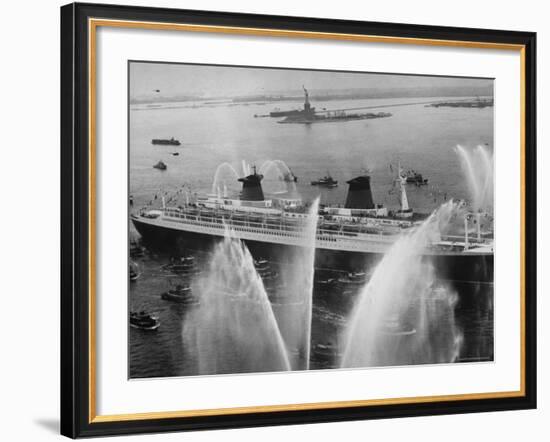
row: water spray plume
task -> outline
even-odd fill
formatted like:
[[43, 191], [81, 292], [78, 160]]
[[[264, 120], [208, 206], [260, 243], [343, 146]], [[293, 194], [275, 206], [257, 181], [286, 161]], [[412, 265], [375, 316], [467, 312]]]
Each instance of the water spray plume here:
[[230, 373], [235, 371], [248, 372], [260, 371], [299, 370], [309, 369], [311, 338], [312, 307], [315, 243], [319, 198], [311, 206], [305, 219], [299, 246], [286, 253], [282, 258], [288, 265], [271, 303], [262, 280], [257, 271], [252, 256], [244, 243], [234, 237], [234, 232], [226, 226], [224, 239], [216, 246], [211, 256], [206, 273], [196, 283], [196, 292], [200, 294], [200, 305], [185, 321], [183, 335], [187, 345], [196, 345], [200, 374]]
[[280, 160], [266, 160], [259, 169], [260, 174], [264, 175], [265, 179], [267, 180], [271, 179], [270, 186], [273, 187], [272, 193], [283, 193], [290, 190], [295, 191], [296, 187], [294, 181], [289, 181], [293, 176], [291, 171], [284, 161]]
[[462, 338], [454, 322], [454, 307], [458, 297], [451, 288], [436, 282], [434, 269], [429, 261], [421, 256], [428, 244], [441, 235], [441, 231], [450, 221], [457, 208], [456, 203], [448, 202], [442, 206], [421, 225], [412, 232], [400, 238], [385, 255], [374, 271], [369, 281], [362, 290], [354, 307], [343, 341], [342, 367], [360, 367], [452, 362], [458, 357]]
[[183, 335], [185, 345], [195, 345], [198, 356], [199, 374], [214, 374], [238, 372], [253, 372], [290, 370], [290, 364], [282, 337], [262, 281], [255, 269], [253, 259], [248, 250], [241, 241], [232, 237], [228, 230], [225, 238], [214, 249], [207, 270], [195, 284], [197, 293], [200, 293], [200, 305], [184, 322]]
[[293, 369], [304, 370], [309, 369], [311, 346], [312, 305], [314, 276], [315, 246], [319, 201], [319, 197], [310, 206], [302, 231], [301, 246], [289, 249], [281, 256], [281, 260], [287, 263], [281, 277], [281, 284], [277, 291], [274, 307], [281, 314], [277, 315], [279, 324], [289, 352], [289, 357], [292, 361]]
[[493, 183], [494, 171], [492, 155], [488, 151], [485, 146], [479, 145], [473, 150], [468, 150], [457, 144], [456, 151], [460, 158], [469, 188], [472, 208], [476, 211], [482, 210], [489, 211], [492, 209], [493, 201]]
[[486, 206], [492, 203], [493, 193], [493, 159], [490, 155], [488, 151], [482, 145], [478, 145], [477, 148], [478, 154], [481, 156], [483, 168], [484, 180], [482, 198], [482, 204]]
[[264, 186], [267, 191], [273, 193], [281, 193], [285, 191], [286, 187], [284, 184], [284, 176], [276, 164], [276, 163], [270, 160], [268, 160], [263, 163], [259, 169], [259, 173], [264, 176]]
[[214, 176], [211, 193], [215, 195], [217, 190], [220, 185], [220, 181], [223, 181], [225, 186], [226, 179], [230, 183], [236, 183], [239, 176], [237, 172], [230, 163], [224, 162], [217, 167]]
[[470, 188], [471, 193], [474, 199], [474, 204], [476, 204], [480, 192], [479, 185], [474, 168], [471, 157], [461, 145], [457, 145], [457, 151], [462, 161], [467, 177], [467, 181]]

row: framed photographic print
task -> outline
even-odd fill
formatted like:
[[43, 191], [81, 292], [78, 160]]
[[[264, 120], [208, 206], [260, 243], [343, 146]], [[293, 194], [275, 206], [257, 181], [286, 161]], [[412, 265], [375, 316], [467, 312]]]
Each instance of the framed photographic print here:
[[271, 425], [534, 408], [536, 404], [536, 297], [535, 38], [534, 33], [73, 3], [61, 8], [62, 289], [61, 294], [61, 432], [70, 437]]

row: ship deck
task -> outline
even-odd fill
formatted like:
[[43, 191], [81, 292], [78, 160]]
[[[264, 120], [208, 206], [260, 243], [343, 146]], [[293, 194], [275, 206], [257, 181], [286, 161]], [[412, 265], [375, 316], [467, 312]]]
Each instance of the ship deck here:
[[[311, 248], [311, 231], [308, 232], [307, 223], [303, 218], [290, 221], [280, 216], [263, 216], [256, 214], [236, 213], [219, 213], [213, 210], [206, 213], [198, 209], [182, 211], [176, 208], [168, 208], [164, 210], [153, 211], [154, 216], [143, 214], [131, 216], [135, 221], [161, 228], [221, 237], [231, 235], [244, 240]], [[384, 253], [408, 230], [393, 227], [381, 229], [374, 226], [360, 226], [356, 224], [338, 226], [333, 224], [326, 225], [321, 223], [315, 231], [315, 248], [340, 251], [349, 251], [363, 253]], [[430, 255], [467, 255], [492, 254], [492, 243], [474, 238], [468, 242], [468, 248], [465, 247], [464, 237], [446, 236], [440, 242], [431, 244], [423, 254]]]

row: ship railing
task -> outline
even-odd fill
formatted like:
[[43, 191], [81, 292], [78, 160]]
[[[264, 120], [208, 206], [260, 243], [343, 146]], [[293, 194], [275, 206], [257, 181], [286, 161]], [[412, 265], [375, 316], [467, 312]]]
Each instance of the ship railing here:
[[[227, 227], [240, 231], [247, 231], [252, 233], [299, 238], [304, 238], [305, 230], [305, 225], [288, 224], [280, 221], [270, 220], [263, 221], [237, 220], [227, 217], [216, 217], [213, 213], [208, 216], [198, 214], [194, 215], [176, 210], [165, 210], [165, 216], [178, 219], [186, 223], [211, 228], [223, 229]], [[389, 235], [382, 233], [373, 233], [347, 232], [340, 230], [327, 230], [318, 228], [316, 232], [317, 239], [333, 242], [338, 241], [350, 241], [371, 240], [376, 237], [383, 242], [389, 241]]]
[[[251, 216], [241, 212], [234, 212], [224, 213], [214, 210], [205, 212], [198, 209], [192, 211], [186, 210], [185, 211], [175, 208], [166, 208], [164, 211], [165, 216], [184, 220], [189, 223], [201, 223], [205, 226], [225, 228], [225, 226], [238, 229], [243, 228], [251, 228], [258, 229], [262, 233], [287, 232], [295, 234], [302, 237], [308, 221], [295, 219], [290, 222], [286, 222], [282, 217], [277, 218], [265, 217], [261, 217], [256, 214]], [[368, 225], [362, 226], [355, 224], [354, 227], [359, 229], [356, 231], [348, 231], [339, 226], [333, 229], [329, 229], [317, 228], [317, 234], [321, 235], [325, 238], [343, 238], [364, 239], [394, 236], [398, 233], [391, 231], [387, 231], [383, 229], [377, 232], [372, 230], [373, 226]], [[441, 241], [447, 241], [459, 244], [464, 242], [464, 237], [455, 235], [446, 235], [441, 237]], [[469, 238], [469, 244], [486, 244], [491, 242], [493, 238], [478, 238], [474, 236]]]
[[[463, 243], [465, 242], [465, 238], [462, 234], [461, 236], [455, 235], [445, 235], [440, 237], [442, 241], [446, 241], [458, 243]], [[468, 242], [471, 244], [487, 244], [493, 241], [493, 238], [482, 237], [478, 239], [476, 236], [473, 236], [468, 238]]]
[[[288, 223], [281, 218], [275, 219], [263, 218], [262, 220], [254, 219], [250, 219], [250, 217], [229, 216], [219, 215], [214, 212], [205, 214], [199, 213], [191, 214], [171, 209], [167, 209], [164, 213], [167, 217], [181, 219], [189, 221], [195, 221], [231, 226], [247, 226], [261, 228], [266, 228], [272, 230], [294, 231], [299, 232], [303, 231], [306, 227], [306, 223], [293, 221]], [[340, 229], [336, 230], [324, 229], [317, 229], [328, 234], [355, 237], [360, 233], [367, 233], [365, 232], [351, 232]], [[365, 226], [365, 230], [370, 227]]]

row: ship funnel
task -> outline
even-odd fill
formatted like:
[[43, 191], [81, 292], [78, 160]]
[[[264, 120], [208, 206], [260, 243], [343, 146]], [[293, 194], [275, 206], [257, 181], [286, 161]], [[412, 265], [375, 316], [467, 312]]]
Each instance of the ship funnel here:
[[366, 175], [361, 175], [346, 182], [349, 185], [348, 192], [345, 204], [345, 208], [356, 209], [374, 209], [374, 205], [370, 183], [370, 176]]
[[263, 191], [261, 185], [261, 180], [263, 179], [263, 175], [257, 174], [255, 165], [253, 168], [253, 173], [245, 177], [237, 179], [240, 182], [242, 182], [242, 190], [240, 195], [240, 199], [246, 201], [264, 201], [264, 196]]

